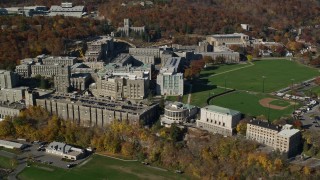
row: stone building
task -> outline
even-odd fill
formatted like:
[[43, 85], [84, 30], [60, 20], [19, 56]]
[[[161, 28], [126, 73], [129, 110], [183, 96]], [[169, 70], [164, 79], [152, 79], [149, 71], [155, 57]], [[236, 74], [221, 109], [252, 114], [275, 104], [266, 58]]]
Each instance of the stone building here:
[[37, 64], [32, 66], [31, 67], [31, 77], [36, 77], [34, 76], [40, 75], [45, 77], [49, 77], [49, 78], [54, 76], [58, 74], [59, 73], [61, 68], [63, 68], [63, 66], [59, 65], [43, 65]]
[[64, 57], [60, 56], [56, 57], [57, 56], [50, 56], [46, 57], [42, 59], [41, 60], [43, 65], [53, 65], [68, 66], [72, 66], [78, 62], [78, 58], [76, 57], [62, 56]]
[[183, 95], [184, 90], [184, 86], [183, 73], [179, 73], [181, 58], [179, 57], [175, 57], [167, 60], [166, 64], [161, 68], [159, 73], [157, 76], [157, 86], [156, 88], [157, 94], [163, 95], [174, 96]]
[[22, 111], [27, 107], [24, 104], [16, 102], [14, 103], [1, 102], [0, 100], [0, 121], [2, 120], [7, 116], [12, 117], [17, 116], [19, 115], [21, 111]]
[[71, 73], [94, 73], [94, 69], [93, 69], [85, 64], [83, 63], [77, 63], [72, 66], [71, 67]]
[[134, 64], [138, 65], [145, 64], [150, 64], [154, 65], [155, 63], [155, 57], [153, 56], [135, 55], [133, 55], [133, 57], [135, 60]]
[[16, 70], [14, 71], [22, 77], [26, 77], [27, 78], [31, 76], [31, 65], [29, 64], [22, 64], [17, 66], [16, 65]]
[[130, 64], [132, 65], [134, 61], [134, 59], [130, 54], [122, 53], [120, 54], [115, 58], [111, 60], [112, 65], [113, 64], [116, 64], [120, 66], [124, 66]]
[[69, 96], [61, 96], [54, 94], [36, 100], [37, 105], [45, 109], [51, 113], [56, 115], [66, 120], [68, 120], [83, 126], [93, 126], [106, 127], [114, 121], [127, 122], [130, 124], [137, 124], [144, 125], [149, 124], [155, 121], [158, 117], [158, 104], [153, 104], [149, 106], [145, 105], [131, 105], [126, 102], [120, 101], [116, 101], [108, 100], [105, 98], [100, 98]]
[[0, 92], [0, 101], [11, 103], [20, 101], [24, 99], [25, 97], [25, 92], [27, 89], [27, 87], [18, 87], [14, 88], [6, 89], [1, 89]]
[[0, 70], [0, 89], [7, 88], [5, 89], [17, 87], [19, 83], [19, 81], [20, 79], [18, 74], [14, 72], [5, 70]]
[[198, 108], [189, 104], [185, 104], [178, 102], [174, 102], [167, 105], [166, 105], [164, 109], [164, 114], [162, 118], [161, 116], [161, 125], [168, 127], [170, 127], [172, 123], [181, 124], [187, 122], [191, 119], [195, 117], [198, 111]]
[[244, 47], [250, 45], [249, 38], [249, 36], [242, 33], [235, 33], [231, 34], [218, 34], [207, 36], [207, 42], [208, 42], [215, 47], [216, 46], [228, 46], [235, 45]]
[[107, 75], [122, 76], [131, 76], [133, 75], [137, 77], [138, 78], [144, 78], [149, 77], [149, 79], [151, 79], [151, 75], [152, 67], [150, 64], [145, 64], [141, 66], [133, 66], [131, 65], [121, 66], [117, 64], [111, 63], [110, 63], [104, 67], [104, 68], [97, 72], [97, 74], [99, 77], [103, 77]]
[[84, 150], [79, 148], [76, 148], [64, 143], [54, 141], [49, 144], [48, 145], [46, 148], [46, 153], [48, 153], [54, 155], [59, 156], [62, 158], [73, 160], [77, 160], [84, 156]]
[[135, 32], [136, 33], [141, 34], [145, 32], [145, 26], [139, 27], [135, 27], [131, 26], [130, 21], [129, 19], [124, 19], [124, 25], [125, 26], [121, 27], [118, 28], [118, 32], [120, 32], [126, 36], [129, 37], [131, 32]]
[[208, 106], [201, 108], [201, 116], [199, 120], [197, 120], [197, 127], [208, 131], [214, 133], [220, 134], [226, 136], [232, 136], [234, 133], [236, 126], [239, 122], [241, 118], [241, 113], [238, 111], [233, 110], [217, 106], [212, 105], [208, 105]]
[[129, 48], [129, 54], [133, 56], [154, 56], [156, 58], [160, 58], [160, 49], [158, 48]]
[[70, 84], [71, 70], [70, 66], [65, 66], [67, 67], [63, 67], [59, 68], [57, 74], [54, 75], [54, 85], [55, 89], [57, 92], [61, 92], [68, 93], [70, 90]]
[[83, 91], [89, 88], [89, 85], [91, 81], [91, 74], [87, 73], [75, 73], [77, 74], [72, 74], [70, 78], [70, 86], [75, 90]]
[[141, 100], [147, 97], [149, 88], [149, 78], [139, 78], [134, 75], [130, 76], [107, 76], [102, 78], [98, 78], [96, 82], [96, 89], [93, 89], [92, 92], [96, 97], [110, 97], [113, 99], [132, 99]]
[[270, 124], [270, 123], [258, 120], [251, 120], [247, 125], [246, 138], [249, 139], [254, 140], [258, 142], [273, 148], [273, 149], [278, 150], [283, 153], [286, 153], [289, 157], [293, 156], [297, 154], [301, 148], [301, 134], [299, 130], [298, 129], [294, 129], [293, 130], [292, 125], [287, 124], [283, 126], [276, 125]]
[[228, 51], [223, 51], [221, 52], [206, 52], [196, 53], [196, 56], [200, 56], [199, 55], [202, 57], [208, 56], [212, 58], [213, 59], [217, 59], [219, 57], [223, 57], [225, 59], [225, 63], [228, 64], [236, 64], [240, 62], [240, 54], [238, 52]]
[[66, 3], [61, 3], [61, 6], [56, 5], [52, 5], [49, 11], [50, 13], [47, 15], [52, 16], [62, 15], [65, 16], [76, 17], [81, 18], [85, 13], [85, 7], [83, 6], [73, 6], [73, 4], [72, 3], [64, 2]]
[[113, 56], [114, 46], [114, 41], [112, 37], [107, 36], [103, 36], [93, 41], [87, 42], [87, 50], [85, 54], [85, 61], [90, 62], [96, 62], [102, 60], [104, 61]]

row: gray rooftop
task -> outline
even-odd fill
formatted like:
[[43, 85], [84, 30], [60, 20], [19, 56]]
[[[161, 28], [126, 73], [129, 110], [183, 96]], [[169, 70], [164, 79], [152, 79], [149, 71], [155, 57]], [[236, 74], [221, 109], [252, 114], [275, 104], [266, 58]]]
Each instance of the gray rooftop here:
[[23, 144], [10, 141], [2, 140], [0, 140], [0, 146], [9, 146], [20, 149], [21, 147], [22, 149]]
[[205, 109], [213, 112], [217, 112], [223, 114], [232, 115], [232, 116], [240, 114], [242, 114], [238, 111], [234, 110], [218, 106], [213, 105], [210, 105], [203, 107]]

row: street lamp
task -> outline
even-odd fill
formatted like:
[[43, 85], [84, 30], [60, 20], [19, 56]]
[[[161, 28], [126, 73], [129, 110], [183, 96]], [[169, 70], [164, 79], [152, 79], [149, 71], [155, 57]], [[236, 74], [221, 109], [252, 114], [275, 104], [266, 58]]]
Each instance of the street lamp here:
[[226, 78], [225, 76], [224, 81], [225, 91], [226, 93]]
[[293, 93], [293, 83], [294, 79], [291, 79], [291, 97]]
[[267, 77], [263, 76], [262, 75], [263, 83], [262, 91], [264, 94], [264, 88], [265, 78]]

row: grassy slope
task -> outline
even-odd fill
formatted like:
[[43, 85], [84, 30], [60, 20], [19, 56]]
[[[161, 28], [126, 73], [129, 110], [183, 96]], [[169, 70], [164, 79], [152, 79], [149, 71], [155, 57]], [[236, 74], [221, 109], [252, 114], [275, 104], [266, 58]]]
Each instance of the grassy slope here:
[[12, 168], [10, 161], [10, 158], [8, 158], [0, 156], [0, 168], [9, 168], [7, 169]]
[[51, 168], [55, 170], [52, 172], [45, 170], [32, 166], [30, 168], [26, 168], [20, 175], [19, 173], [19, 179], [26, 180], [40, 180], [44, 179], [49, 180], [62, 180], [67, 179], [65, 180], [75, 179], [79, 180], [98, 179], [128, 179], [132, 180], [137, 179], [184, 179], [186, 178], [182, 175], [175, 174], [171, 172], [166, 172], [148, 167], [138, 162], [125, 162], [118, 160], [97, 155], [94, 155], [92, 160], [80, 167], [76, 167], [72, 169], [66, 170], [58, 168], [53, 167]]

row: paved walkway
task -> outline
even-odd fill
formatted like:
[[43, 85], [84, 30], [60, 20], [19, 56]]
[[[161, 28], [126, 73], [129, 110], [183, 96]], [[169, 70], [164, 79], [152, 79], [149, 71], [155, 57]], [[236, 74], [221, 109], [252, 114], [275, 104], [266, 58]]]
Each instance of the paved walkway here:
[[139, 160], [127, 160], [115, 157], [103, 154], [99, 153], [94, 153], [101, 156], [103, 156], [114, 159], [126, 162], [135, 162]]
[[246, 68], [253, 66], [255, 65], [251, 62], [247, 62], [250, 64], [247, 66], [242, 67], [234, 69], [233, 69], [219, 73], [211, 75], [210, 77], [219, 75], [227, 73], [238, 70]]
[[21, 172], [23, 171], [27, 164], [27, 157], [25, 153], [24, 154], [16, 156], [14, 153], [14, 157], [18, 160], [18, 165], [14, 170], [14, 171], [9, 174], [8, 179], [9, 180], [17, 180], [17, 175]]

